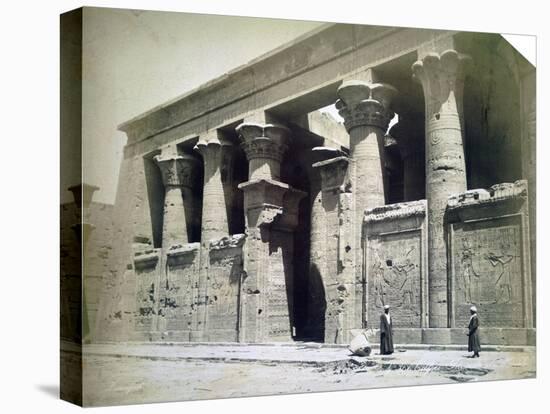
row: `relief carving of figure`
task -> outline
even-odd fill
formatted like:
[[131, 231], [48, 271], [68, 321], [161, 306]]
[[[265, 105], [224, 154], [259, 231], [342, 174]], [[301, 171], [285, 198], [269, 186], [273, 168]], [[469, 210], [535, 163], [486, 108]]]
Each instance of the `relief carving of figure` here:
[[414, 250], [413, 246], [407, 253], [404, 263], [395, 263], [392, 269], [396, 277], [397, 287], [400, 293], [401, 300], [398, 306], [414, 307], [416, 303], [415, 296], [415, 286], [413, 278], [409, 273], [414, 270], [416, 266], [411, 260], [409, 256]]
[[464, 303], [479, 302], [477, 297], [473, 297], [472, 292], [474, 283], [478, 283], [477, 279], [479, 279], [480, 275], [475, 269], [473, 261], [475, 254], [468, 240], [464, 240], [461, 260], [462, 270], [459, 280], [459, 287], [464, 295]]
[[385, 300], [385, 287], [384, 285], [388, 283], [385, 278], [383, 265], [377, 249], [372, 249], [374, 257], [374, 262], [372, 266], [375, 303], [375, 307], [383, 307]]
[[498, 266], [499, 270], [496, 276], [495, 283], [496, 299], [495, 303], [504, 303], [508, 304], [512, 302], [512, 271], [511, 266], [515, 256], [513, 255], [502, 253], [498, 255], [490, 251], [486, 256], [486, 258], [494, 268]]

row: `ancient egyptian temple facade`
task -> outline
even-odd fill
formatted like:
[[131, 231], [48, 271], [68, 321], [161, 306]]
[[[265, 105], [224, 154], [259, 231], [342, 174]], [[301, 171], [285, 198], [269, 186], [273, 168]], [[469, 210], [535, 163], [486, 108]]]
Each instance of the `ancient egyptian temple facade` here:
[[[472, 303], [479, 309], [484, 344], [535, 344], [535, 69], [500, 35], [416, 29], [333, 24], [326, 25], [217, 79], [129, 121], [119, 128], [127, 134], [114, 213], [111, 270], [99, 310], [96, 341], [272, 342], [304, 340], [347, 344], [354, 329], [377, 329], [383, 305], [391, 305], [397, 343], [463, 344]], [[342, 118], [340, 123], [324, 110], [332, 105]]]

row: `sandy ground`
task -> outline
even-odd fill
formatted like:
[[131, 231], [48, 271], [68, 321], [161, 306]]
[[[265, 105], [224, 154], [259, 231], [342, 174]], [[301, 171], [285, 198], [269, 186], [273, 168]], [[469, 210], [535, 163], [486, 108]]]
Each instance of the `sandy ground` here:
[[[358, 389], [526, 378], [535, 378], [535, 350], [527, 348], [521, 352], [500, 351], [482, 352], [481, 358], [468, 358], [469, 354], [463, 350], [413, 350], [396, 347], [396, 352], [390, 356], [377, 355], [377, 350], [369, 357], [354, 357], [344, 347], [322, 347], [312, 344], [287, 346], [185, 345], [126, 344], [110, 345], [85, 345], [83, 362], [84, 372], [84, 406], [95, 406], [205, 399]], [[70, 350], [62, 351], [62, 357], [69, 359], [76, 357]]]

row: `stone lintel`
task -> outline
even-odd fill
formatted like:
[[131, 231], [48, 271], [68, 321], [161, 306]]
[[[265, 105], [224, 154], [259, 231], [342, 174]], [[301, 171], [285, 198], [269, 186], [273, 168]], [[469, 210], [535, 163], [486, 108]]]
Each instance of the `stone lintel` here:
[[522, 202], [526, 200], [527, 196], [527, 180], [519, 180], [513, 183], [503, 183], [494, 185], [487, 189], [473, 189], [460, 194], [451, 196], [448, 198], [447, 209], [451, 211], [476, 206], [501, 203], [515, 199], [518, 199]]
[[417, 201], [399, 203], [381, 206], [366, 210], [364, 214], [364, 224], [369, 223], [380, 222], [408, 218], [418, 216], [425, 217], [427, 208], [427, 200], [419, 200]]
[[219, 250], [231, 248], [235, 248], [242, 247], [246, 239], [246, 234], [235, 234], [233, 235], [225, 236], [219, 239], [211, 240], [209, 246], [210, 250]]
[[334, 158], [324, 161], [318, 162], [312, 165], [313, 168], [319, 169], [322, 181], [322, 191], [329, 191], [338, 190], [342, 192], [345, 192], [347, 172], [350, 161], [348, 157], [342, 156]]
[[420, 60], [424, 59], [427, 55], [434, 54], [434, 53], [439, 54], [444, 52], [448, 50], [454, 49], [458, 46], [454, 36], [443, 36], [433, 40], [435, 41], [428, 42], [420, 46], [417, 51], [418, 59]]

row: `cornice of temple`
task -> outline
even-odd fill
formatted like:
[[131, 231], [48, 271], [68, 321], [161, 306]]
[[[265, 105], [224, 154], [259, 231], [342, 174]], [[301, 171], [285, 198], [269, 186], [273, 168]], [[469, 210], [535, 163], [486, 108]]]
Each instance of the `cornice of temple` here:
[[527, 196], [527, 180], [519, 180], [512, 183], [502, 183], [491, 186], [489, 189], [479, 189], [469, 190], [463, 193], [449, 197], [447, 207], [449, 211], [457, 210], [463, 208], [479, 205], [495, 204], [515, 199], [525, 199]]
[[427, 202], [425, 199], [416, 201], [392, 204], [386, 205], [365, 210], [364, 217], [364, 223], [368, 223], [385, 221], [412, 217], [417, 216], [426, 216]]
[[[136, 143], [216, 111], [220, 108], [249, 97], [288, 80], [350, 54], [393, 35], [397, 35], [412, 29], [393, 27], [352, 25], [348, 24], [327, 24], [303, 36], [192, 90], [172, 100], [158, 106], [119, 125], [119, 129], [128, 135], [128, 145]], [[421, 42], [440, 37], [451, 36], [456, 32], [427, 29], [413, 29], [423, 33]], [[337, 81], [337, 73], [331, 73], [330, 77]], [[317, 49], [315, 55], [310, 52]], [[341, 78], [346, 74], [339, 73]]]

